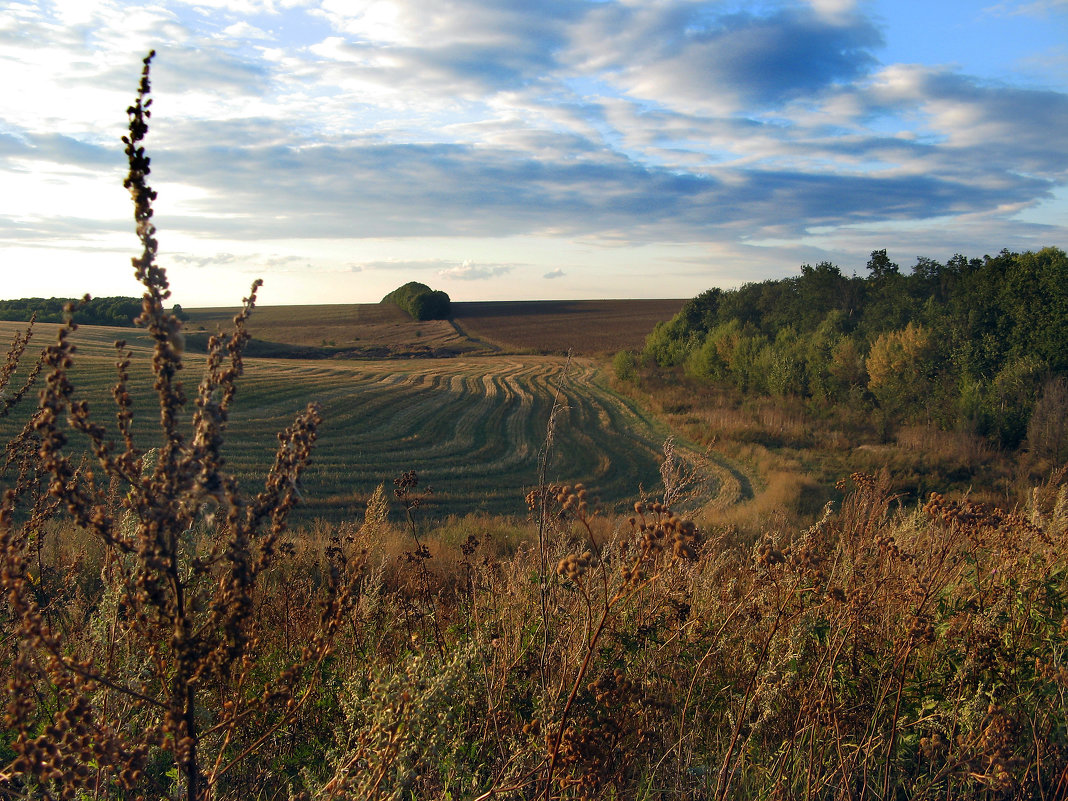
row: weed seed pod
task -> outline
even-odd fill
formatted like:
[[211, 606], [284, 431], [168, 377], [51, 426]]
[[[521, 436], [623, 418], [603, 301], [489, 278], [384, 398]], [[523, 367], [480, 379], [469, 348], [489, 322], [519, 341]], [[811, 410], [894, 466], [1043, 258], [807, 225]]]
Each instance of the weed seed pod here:
[[674, 518], [676, 522], [672, 528], [672, 555], [677, 559], [693, 560], [697, 558], [697, 547], [699, 543], [699, 530], [693, 521]]
[[591, 552], [587, 551], [580, 555], [570, 554], [559, 561], [557, 568], [557, 573], [561, 576], [572, 581], [578, 581], [596, 561]]
[[785, 557], [782, 551], [775, 548], [770, 536], [765, 536], [758, 547], [756, 554], [756, 561], [762, 566], [766, 568], [770, 568], [776, 565], [781, 564], [785, 561]]

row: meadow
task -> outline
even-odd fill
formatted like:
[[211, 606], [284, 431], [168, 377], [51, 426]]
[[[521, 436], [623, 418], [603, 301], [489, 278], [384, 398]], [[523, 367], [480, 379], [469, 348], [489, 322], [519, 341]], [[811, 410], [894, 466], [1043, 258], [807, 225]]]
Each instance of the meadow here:
[[[632, 387], [635, 401], [619, 396], [593, 360], [521, 355], [383, 361], [248, 358], [256, 288], [230, 322], [196, 353], [178, 320], [167, 309], [167, 277], [158, 265], [146, 155], [150, 54], [125, 139], [140, 254], [133, 263], [144, 294], [139, 330], [41, 325], [29, 348], [18, 331], [0, 372], [0, 415], [8, 440], [0, 501], [0, 675], [7, 690], [0, 729], [0, 796], [15, 799], [257, 799], [696, 799], [1056, 799], [1068, 797], [1068, 468], [1054, 469], [1004, 510], [957, 493], [904, 498], [885, 468], [840, 478], [833, 499], [799, 526], [792, 515], [757, 514], [743, 527], [716, 517], [760, 500], [727, 460], [657, 443], [663, 431], [638, 402], [750, 437], [740, 448], [808, 437], [804, 420], [767, 406], [716, 413], [687, 385]], [[337, 519], [290, 525], [295, 510], [314, 505], [313, 476], [351, 493], [353, 441], [331, 439], [366, 435], [368, 482], [404, 470], [361, 503], [345, 494]], [[445, 520], [424, 514], [443, 492], [451, 503], [524, 487], [525, 519], [479, 515]], [[631, 506], [620, 513], [596, 503], [593, 476], [610, 485], [618, 470], [631, 483]], [[469, 489], [426, 493], [423, 464], [436, 458], [437, 473], [470, 479]], [[706, 483], [686, 465], [690, 460], [715, 478]]]

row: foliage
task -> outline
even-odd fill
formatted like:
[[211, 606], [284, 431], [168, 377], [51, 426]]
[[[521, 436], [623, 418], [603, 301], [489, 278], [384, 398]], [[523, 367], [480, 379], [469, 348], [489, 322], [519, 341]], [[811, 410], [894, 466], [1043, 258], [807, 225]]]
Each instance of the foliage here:
[[[141, 312], [141, 299], [132, 297], [104, 297], [89, 299], [85, 302], [77, 305], [74, 312], [73, 321], [78, 324], [130, 327]], [[67, 298], [25, 298], [12, 300], [0, 300], [0, 319], [19, 321], [27, 321], [34, 317], [40, 322], [61, 323], [64, 319], [64, 310], [75, 299]]]
[[393, 303], [405, 311], [415, 320], [431, 320], [448, 319], [451, 313], [449, 296], [445, 292], [438, 290], [433, 290], [427, 285], [417, 282], [409, 282], [387, 294], [383, 299], [381, 303]]
[[878, 408], [883, 417], [905, 423], [911, 419], [934, 420], [944, 427], [976, 430], [1008, 448], [1024, 442], [1029, 418], [1044, 380], [1068, 373], [1068, 256], [1056, 247], [1036, 251], [970, 259], [957, 255], [944, 264], [922, 257], [907, 275], [881, 250], [872, 252], [866, 278], [846, 277], [833, 264], [802, 265], [801, 276], [750, 284], [728, 291], [711, 290], [693, 299], [672, 320], [660, 323], [647, 338], [643, 355], [661, 367], [684, 366], [688, 375], [708, 381], [731, 384], [748, 393], [803, 397], [817, 404], [849, 402]]
[[1068, 462], [1068, 379], [1062, 376], [1048, 381], [1043, 387], [1027, 425], [1027, 442], [1029, 450], [1039, 458], [1048, 460], [1051, 464], [1063, 464]]
[[930, 333], [926, 328], [909, 323], [904, 329], [883, 333], [872, 343], [865, 365], [868, 377], [868, 387], [876, 396], [884, 407], [895, 410], [901, 410], [915, 403], [916, 399], [926, 397], [929, 389], [929, 368], [932, 343]]
[[622, 350], [617, 352], [613, 360], [613, 370], [616, 377], [621, 381], [632, 382], [637, 379], [637, 368], [638, 364], [636, 356], [632, 351]]

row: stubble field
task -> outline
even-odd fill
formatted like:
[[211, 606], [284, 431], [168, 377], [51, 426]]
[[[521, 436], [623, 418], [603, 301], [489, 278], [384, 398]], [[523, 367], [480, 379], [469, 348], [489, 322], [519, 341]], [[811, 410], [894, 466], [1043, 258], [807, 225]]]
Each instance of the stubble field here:
[[[276, 436], [309, 401], [320, 404], [324, 416], [312, 463], [302, 480], [299, 519], [348, 519], [360, 514], [374, 489], [411, 469], [418, 473], [421, 488], [432, 487], [419, 512], [425, 519], [479, 512], [520, 516], [526, 514], [525, 494], [538, 483], [540, 455], [546, 451], [546, 480], [586, 483], [609, 511], [618, 511], [659, 488], [663, 447], [670, 434], [667, 427], [611, 388], [605, 369], [592, 359], [537, 354], [377, 359], [340, 358], [328, 352], [313, 358], [247, 358], [224, 449], [229, 467], [250, 490], [269, 465], [277, 445]], [[134, 351], [132, 387], [136, 400], [134, 425], [144, 449], [157, 440], [158, 421], [148, 368], [151, 358], [148, 336], [135, 329], [82, 326], [74, 335], [79, 348], [72, 376], [79, 395], [90, 400], [96, 420], [113, 423], [114, 341], [122, 337]], [[282, 344], [312, 348], [313, 321], [369, 343], [377, 336], [408, 345], [423, 339], [466, 347], [467, 340], [432, 332], [448, 323], [426, 324], [394, 319], [389, 308], [357, 307], [371, 310], [358, 323], [336, 312], [334, 318], [311, 309], [257, 310], [252, 319], [262, 318], [255, 334]], [[741, 484], [727, 467], [708, 463], [701, 478], [704, 497], [737, 497]], [[225, 311], [193, 312], [186, 330], [222, 327]], [[202, 360], [191, 347], [186, 359], [187, 394], [193, 395]], [[40, 347], [54, 336], [55, 325], [39, 325], [33, 346]], [[684, 465], [701, 459], [681, 443], [674, 448]], [[0, 337], [10, 339], [19, 324], [0, 322]], [[2, 421], [1, 436], [13, 434], [13, 421]], [[548, 424], [554, 405], [557, 409], [551, 437]]]
[[[392, 304], [346, 304], [258, 308], [247, 325], [254, 339], [250, 353], [315, 359], [328, 358], [450, 357], [455, 355], [500, 353], [598, 355], [611, 354], [621, 349], [641, 349], [647, 335], [659, 321], [670, 319], [682, 307], [684, 300], [644, 300], [506, 301], [452, 303], [452, 320], [412, 321], [407, 314]], [[238, 308], [188, 309], [187, 331], [196, 339], [228, 325]]]
[[570, 353], [581, 355], [606, 355], [624, 349], [639, 350], [657, 322], [671, 319], [682, 308], [683, 300], [638, 300], [502, 301], [453, 304], [454, 321], [467, 335], [500, 348], [539, 352]]

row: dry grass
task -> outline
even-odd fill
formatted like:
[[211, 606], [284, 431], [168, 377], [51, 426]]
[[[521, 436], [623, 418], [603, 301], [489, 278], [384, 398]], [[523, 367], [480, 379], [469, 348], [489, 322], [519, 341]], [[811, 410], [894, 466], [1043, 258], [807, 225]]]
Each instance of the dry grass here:
[[[1015, 515], [935, 497], [925, 506], [899, 509], [885, 479], [857, 475], [840, 508], [803, 530], [773, 527], [755, 546], [732, 544], [707, 530], [692, 560], [673, 558], [655, 543], [674, 541], [669, 512], [646, 505], [634, 520], [587, 518], [569, 495], [551, 493], [543, 562], [532, 526], [517, 530], [493, 518], [475, 517], [420, 528], [421, 547], [410, 531], [373, 519], [295, 533], [278, 541], [286, 555], [264, 576], [255, 616], [271, 645], [259, 658], [280, 661], [316, 627], [306, 608], [328, 579], [335, 551], [364, 552], [364, 566], [350, 611], [305, 706], [278, 729], [270, 748], [252, 755], [204, 798], [543, 798], [951, 798], [1056, 798], [1068, 791], [1064, 607], [1068, 511], [1063, 476], [1038, 490], [1032, 510]], [[98, 589], [105, 557], [88, 533], [54, 525], [41, 532], [42, 572], [27, 570], [74, 653], [88, 653], [103, 610]], [[182, 798], [180, 785], [167, 785], [165, 760], [153, 751], [135, 790], [94, 796], [124, 798], [149, 787], [159, 797]], [[27, 726], [48, 723], [47, 704], [23, 715]], [[37, 676], [31, 694], [47, 697], [48, 679]], [[205, 719], [221, 714], [210, 696], [203, 699]], [[6, 792], [21, 792], [8, 766]], [[113, 715], [130, 714], [112, 698]]]
[[834, 485], [841, 476], [856, 472], [873, 474], [887, 469], [893, 490], [914, 503], [934, 491], [1011, 508], [1021, 492], [1049, 471], [1036, 474], [1028, 455], [1017, 456], [998, 451], [980, 437], [968, 432], [943, 431], [934, 426], [911, 425], [895, 428], [848, 405], [822, 406], [793, 397], [779, 398], [746, 396], [734, 389], [709, 385], [669, 371], [644, 369], [637, 382], [616, 382], [613, 386], [643, 406], [652, 408], [683, 438], [718, 455], [748, 482], [749, 490], [740, 496], [741, 504], [727, 507], [711, 505], [709, 520], [738, 526], [744, 536], [756, 537], [772, 508], [776, 519], [798, 527], [828, 501], [841, 499]]

